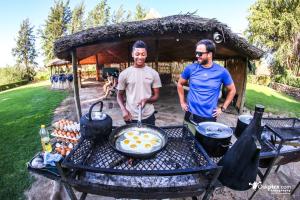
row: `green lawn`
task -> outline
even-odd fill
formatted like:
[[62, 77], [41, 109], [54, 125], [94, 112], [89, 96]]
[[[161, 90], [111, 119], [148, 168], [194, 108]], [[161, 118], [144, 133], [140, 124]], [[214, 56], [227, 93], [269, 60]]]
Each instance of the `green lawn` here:
[[48, 125], [51, 121], [54, 109], [56, 108], [67, 95], [67, 92], [49, 90], [48, 81], [28, 85], [2, 92], [0, 92], [0, 156], [0, 200], [11, 199], [17, 199], [24, 198], [23, 191], [30, 186], [32, 180], [31, 179], [25, 165], [37, 152], [41, 150], [40, 138], [38, 133], [40, 125], [44, 124]]
[[265, 111], [267, 112], [271, 112], [276, 114], [283, 113], [287, 113], [289, 116], [294, 117], [300, 117], [300, 102], [296, 100], [296, 99], [278, 92], [272, 89], [265, 86], [247, 83], [246, 97], [246, 101], [245, 103], [247, 108], [253, 110], [255, 106], [255, 104], [261, 104], [265, 106]]

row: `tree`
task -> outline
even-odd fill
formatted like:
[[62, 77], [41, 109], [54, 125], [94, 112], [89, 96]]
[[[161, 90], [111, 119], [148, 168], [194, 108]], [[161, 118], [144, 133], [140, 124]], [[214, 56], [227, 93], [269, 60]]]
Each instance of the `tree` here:
[[94, 27], [99, 26], [106, 25], [109, 23], [110, 9], [110, 8], [107, 3], [107, 0], [101, 0], [100, 3], [97, 4], [94, 9], [91, 10], [88, 15], [87, 21], [88, 27]]
[[72, 17], [70, 27], [70, 33], [72, 34], [79, 31], [83, 30], [85, 28], [84, 23], [84, 15], [85, 9], [84, 2], [82, 2], [77, 6], [76, 6], [72, 12]]
[[67, 34], [67, 29], [69, 24], [71, 20], [71, 11], [69, 7], [69, 0], [67, 0], [65, 4], [63, 0], [59, 0], [54, 2], [54, 6], [50, 8], [50, 12], [47, 19], [45, 21], [44, 29], [40, 31], [42, 44], [42, 48], [44, 52], [45, 58], [45, 62], [49, 62], [50, 60], [55, 58], [53, 51], [54, 45], [55, 40], [56, 40], [60, 37]]
[[300, 65], [298, 56], [293, 49], [294, 44], [296, 36], [299, 32], [300, 28], [300, 0], [258, 0], [250, 7], [250, 15], [248, 16], [249, 26], [246, 32], [249, 41], [274, 54], [275, 61], [274, 63], [278, 66], [287, 66], [287, 68], [292, 70], [296, 73], [295, 67]]
[[131, 12], [129, 11], [127, 12], [127, 16], [126, 14], [126, 10], [123, 9], [123, 5], [121, 5], [118, 9], [113, 12], [112, 17], [111, 19], [112, 23], [119, 23], [123, 22], [130, 21], [131, 16]]
[[33, 67], [37, 65], [36, 61], [35, 60], [37, 56], [37, 52], [35, 48], [35, 37], [33, 33], [34, 26], [31, 26], [28, 18], [24, 20], [23, 20], [20, 26], [20, 31], [19, 29], [16, 41], [16, 47], [12, 49], [12, 54], [16, 59], [17, 65], [21, 64], [25, 66], [26, 72], [25, 76], [22, 78], [25, 78], [31, 81], [35, 75], [35, 72]]
[[146, 9], [144, 8], [138, 3], [136, 7], [135, 15], [134, 19], [138, 21], [139, 20], [143, 20], [145, 17], [147, 13]]

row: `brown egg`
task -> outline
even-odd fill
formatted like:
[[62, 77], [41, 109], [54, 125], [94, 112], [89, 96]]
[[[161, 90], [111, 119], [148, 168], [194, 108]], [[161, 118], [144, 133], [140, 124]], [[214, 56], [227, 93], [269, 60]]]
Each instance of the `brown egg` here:
[[67, 147], [65, 148], [66, 152], [68, 151], [71, 151], [71, 149]]
[[60, 153], [63, 157], [64, 156], [66, 155], [66, 150], [64, 149], [62, 149]]
[[61, 148], [60, 147], [56, 147], [55, 149], [59, 154], [61, 152]]
[[70, 132], [66, 132], [66, 136], [70, 137], [68, 136], [70, 136]]
[[76, 137], [75, 133], [71, 133], [70, 135], [72, 138]]

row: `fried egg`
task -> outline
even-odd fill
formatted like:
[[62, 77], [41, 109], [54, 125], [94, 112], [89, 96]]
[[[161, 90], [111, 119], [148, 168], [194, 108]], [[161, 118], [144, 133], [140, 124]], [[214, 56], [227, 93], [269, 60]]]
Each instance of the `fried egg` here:
[[156, 138], [154, 138], [148, 142], [150, 143], [150, 144], [154, 146], [159, 146], [161, 143], [161, 139], [154, 137]]
[[146, 153], [152, 151], [153, 147], [153, 145], [149, 142], [145, 142], [140, 145], [139, 146], [139, 152], [144, 153]]
[[134, 137], [134, 136], [138, 136], [139, 134], [139, 132], [137, 131], [127, 131], [129, 132], [125, 132], [124, 135], [125, 138], [130, 139]]
[[149, 133], [143, 133], [142, 135], [141, 133], [141, 138], [145, 141], [151, 140], [152, 139], [155, 137], [153, 134]]
[[125, 139], [120, 142], [121, 148], [125, 150], [129, 150], [130, 149], [130, 145], [135, 143], [133, 142], [129, 139]]

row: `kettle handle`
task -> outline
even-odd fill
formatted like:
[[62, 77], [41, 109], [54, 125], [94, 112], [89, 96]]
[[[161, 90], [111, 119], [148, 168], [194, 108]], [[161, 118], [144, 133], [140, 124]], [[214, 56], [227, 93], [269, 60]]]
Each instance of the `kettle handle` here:
[[91, 114], [94, 107], [96, 105], [100, 103], [101, 104], [100, 107], [100, 112], [102, 112], [103, 106], [103, 102], [101, 101], [99, 101], [93, 104], [92, 105], [89, 110], [88, 116], [89, 116], [88, 120], [91, 121], [92, 121]]

